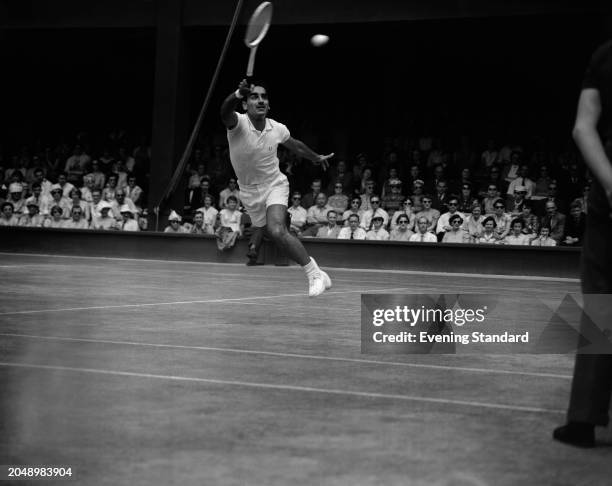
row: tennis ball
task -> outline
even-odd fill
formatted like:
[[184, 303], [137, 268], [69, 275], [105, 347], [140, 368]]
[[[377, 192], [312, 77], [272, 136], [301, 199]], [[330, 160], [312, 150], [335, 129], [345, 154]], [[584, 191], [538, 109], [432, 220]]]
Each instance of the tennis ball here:
[[322, 34], [317, 34], [313, 36], [312, 37], [310, 41], [313, 46], [318, 47], [325, 45], [329, 40], [329, 36]]

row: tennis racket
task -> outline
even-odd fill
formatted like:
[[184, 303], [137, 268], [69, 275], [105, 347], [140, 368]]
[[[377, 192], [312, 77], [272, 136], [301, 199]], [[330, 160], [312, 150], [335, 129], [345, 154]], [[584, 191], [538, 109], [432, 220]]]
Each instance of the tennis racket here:
[[266, 35], [270, 26], [273, 10], [273, 6], [271, 2], [266, 1], [261, 3], [254, 11], [249, 21], [244, 40], [246, 46], [250, 49], [250, 53], [247, 68], [246, 76], [249, 77], [253, 76], [256, 52], [259, 45]]

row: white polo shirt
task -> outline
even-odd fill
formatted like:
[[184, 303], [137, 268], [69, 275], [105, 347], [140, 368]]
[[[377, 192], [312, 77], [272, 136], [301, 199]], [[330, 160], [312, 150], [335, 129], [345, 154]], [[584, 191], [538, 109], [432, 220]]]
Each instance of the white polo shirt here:
[[287, 141], [290, 137], [290, 133], [286, 126], [271, 119], [266, 119], [266, 127], [260, 132], [255, 128], [246, 114], [236, 113], [238, 122], [234, 128], [228, 129], [227, 134], [229, 145], [231, 162], [237, 176], [239, 185], [245, 185], [262, 184], [274, 181], [281, 173], [279, 167], [279, 160], [277, 156], [277, 146]]

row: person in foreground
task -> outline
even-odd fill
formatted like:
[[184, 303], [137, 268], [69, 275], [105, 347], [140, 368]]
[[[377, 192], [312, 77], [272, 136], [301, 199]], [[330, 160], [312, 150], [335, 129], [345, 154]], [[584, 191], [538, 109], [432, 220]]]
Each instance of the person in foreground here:
[[[244, 79], [235, 91], [226, 98], [221, 107], [221, 118], [227, 130], [231, 162], [237, 176], [241, 192], [241, 200], [251, 218], [253, 227], [265, 227], [269, 235], [277, 246], [304, 268], [309, 284], [309, 297], [318, 296], [331, 286], [331, 281], [328, 275], [319, 268], [315, 260], [308, 255], [300, 240], [289, 232], [286, 225], [287, 208], [289, 196], [289, 184], [286, 176], [280, 172], [277, 151], [279, 143], [299, 156], [321, 165], [327, 170], [328, 160], [335, 154], [319, 155], [302, 142], [293, 138], [285, 125], [267, 117], [270, 107], [266, 88], [260, 84], [249, 84]], [[234, 110], [240, 104], [246, 113], [238, 113]]]
[[[554, 430], [553, 437], [558, 441], [580, 447], [595, 447], [595, 426], [606, 426], [609, 421], [609, 408], [612, 389], [612, 348], [609, 337], [612, 333], [610, 318], [612, 299], [607, 294], [612, 293], [612, 254], [609, 250], [609, 243], [612, 237], [612, 102], [612, 40], [597, 48], [592, 57], [583, 82], [573, 134], [574, 139], [594, 178], [588, 201], [588, 211], [581, 263], [581, 285], [585, 303], [580, 325], [580, 336], [593, 335], [594, 327], [596, 332], [596, 350], [590, 353], [585, 349], [577, 349], [567, 424]], [[597, 315], [605, 317], [597, 319]], [[589, 316], [594, 316], [592, 322]]]

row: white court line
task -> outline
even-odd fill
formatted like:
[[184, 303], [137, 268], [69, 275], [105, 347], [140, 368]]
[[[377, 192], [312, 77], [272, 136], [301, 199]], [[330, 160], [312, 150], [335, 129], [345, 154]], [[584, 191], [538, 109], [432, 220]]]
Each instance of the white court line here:
[[[237, 298], [216, 299], [184, 301], [160, 302], [150, 303], [128, 304], [123, 304], [100, 306], [81, 307], [46, 309], [16, 311], [0, 313], [0, 316], [15, 315], [34, 314], [54, 312], [79, 311], [130, 308], [150, 307], [157, 306], [216, 303], [233, 302], [240, 303], [241, 301], [273, 299], [289, 297], [306, 297], [306, 292], [290, 294], [279, 294], [267, 296], [256, 296]], [[394, 291], [411, 290], [411, 287], [397, 287], [399, 288], [377, 289], [363, 289], [343, 291], [327, 291], [317, 298], [320, 300], [323, 297], [330, 295], [336, 295], [356, 293], [390, 292]]]
[[[304, 359], [378, 365], [385, 365], [412, 368], [433, 369], [449, 371], [456, 371], [482, 373], [511, 375], [566, 379], [571, 379], [572, 376], [547, 373], [516, 371], [508, 370], [499, 370], [488, 368], [477, 368], [398, 362], [391, 362], [379, 360], [374, 360], [313, 355], [251, 350], [232, 348], [164, 344], [140, 342], [93, 339], [34, 335], [11, 333], [0, 333], [1, 336], [61, 341], [134, 346], [174, 349], [221, 352], [258, 355], [279, 357]], [[458, 357], [467, 355], [454, 355]]]
[[[443, 272], [414, 271], [410, 270], [393, 270], [350, 268], [325, 266], [325, 269], [336, 271], [393, 274], [418, 275], [425, 276], [441, 276], [494, 279], [523, 280], [563, 282], [580, 283], [579, 278], [573, 278], [536, 276], [503, 275], [497, 274], [482, 274]], [[245, 267], [243, 263], [208, 262], [181, 260], [167, 260], [130, 258], [110, 257], [88, 256], [79, 256], [55, 254], [35, 254], [8, 252], [0, 252], [0, 255], [15, 256], [40, 257], [110, 260], [123, 261], [146, 262], [166, 263], [196, 265], [219, 265]], [[300, 266], [290, 266], [270, 267], [277, 271], [281, 268], [283, 271], [292, 270], [298, 270]]]
[[354, 391], [337, 389], [329, 389], [290, 385], [281, 385], [265, 383], [239, 381], [165, 375], [97, 369], [22, 363], [16, 363], [0, 362], [0, 366], [55, 371], [67, 371], [107, 375], [168, 380], [172, 381], [193, 382], [221, 385], [288, 391], [305, 392], [358, 397], [386, 399], [463, 406], [523, 412], [557, 414], [565, 414], [567, 410], [549, 409], [543, 408], [469, 401], [417, 396]]

